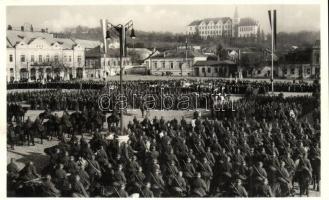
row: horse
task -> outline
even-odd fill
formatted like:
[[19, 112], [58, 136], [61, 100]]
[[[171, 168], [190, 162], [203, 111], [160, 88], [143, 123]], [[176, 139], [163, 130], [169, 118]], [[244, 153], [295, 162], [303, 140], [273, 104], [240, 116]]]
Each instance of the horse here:
[[311, 159], [311, 164], [313, 171], [312, 170], [313, 184], [313, 189], [319, 191], [320, 183], [320, 171], [321, 161], [319, 156], [314, 157], [316, 158]]

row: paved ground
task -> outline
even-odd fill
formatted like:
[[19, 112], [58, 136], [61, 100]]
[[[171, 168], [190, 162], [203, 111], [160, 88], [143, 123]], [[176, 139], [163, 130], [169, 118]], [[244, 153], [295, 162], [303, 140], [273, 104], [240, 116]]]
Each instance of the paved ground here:
[[[36, 141], [36, 145], [27, 147], [28, 146], [21, 146], [15, 147], [15, 150], [8, 150], [7, 159], [8, 163], [12, 157], [17, 158], [18, 166], [22, 168], [26, 160], [34, 160], [39, 169], [41, 169], [47, 161], [48, 157], [44, 154], [43, 149], [57, 144], [58, 142], [57, 140], [51, 141], [44, 141], [43, 145], [40, 144], [40, 141], [37, 137]], [[159, 118], [163, 116], [165, 120], [171, 120], [174, 115], [179, 121], [183, 115], [189, 123], [193, 116], [193, 111], [158, 111], [154, 110], [149, 112], [149, 118], [152, 119], [156, 116]], [[138, 120], [143, 120], [140, 110], [129, 110], [127, 114], [124, 115], [124, 126], [126, 126], [130, 120], [131, 122], [134, 116], [136, 116]], [[29, 116], [33, 121], [42, 111], [40, 110], [28, 110], [25, 117]], [[201, 110], [201, 116], [205, 116], [209, 114], [209, 111]], [[59, 111], [60, 112], [53, 112], [61, 116], [63, 112]]]

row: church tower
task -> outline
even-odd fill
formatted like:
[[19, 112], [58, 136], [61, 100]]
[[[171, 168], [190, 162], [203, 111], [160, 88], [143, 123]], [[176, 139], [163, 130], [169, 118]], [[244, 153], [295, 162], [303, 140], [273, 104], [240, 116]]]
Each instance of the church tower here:
[[236, 5], [235, 8], [233, 20], [233, 24], [232, 22], [233, 26], [232, 30], [233, 34], [232, 32], [233, 37], [238, 37], [238, 27], [240, 20], [239, 16], [238, 15], [238, 9]]

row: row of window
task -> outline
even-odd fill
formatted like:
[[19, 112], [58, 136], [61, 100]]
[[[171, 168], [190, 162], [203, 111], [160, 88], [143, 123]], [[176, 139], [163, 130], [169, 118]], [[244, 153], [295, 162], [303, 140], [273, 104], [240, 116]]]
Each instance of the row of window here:
[[222, 35], [222, 32], [220, 31], [202, 31], [199, 33], [204, 34], [211, 34]]
[[253, 31], [253, 27], [239, 27], [240, 29], [240, 31]]
[[[283, 73], [283, 74], [287, 75], [288, 74], [288, 70], [289, 70], [291, 75], [294, 75], [295, 73], [296, 68], [284, 68], [282, 69]], [[305, 70], [304, 68], [304, 73], [305, 73], [309, 75], [311, 74], [311, 68], [306, 68]], [[301, 75], [302, 70], [301, 72], [301, 70], [297, 70], [298, 75]]]
[[[153, 64], [154, 68], [158, 68], [158, 64], [157, 66], [158, 63], [157, 62], [153, 62]], [[171, 69], [175, 68], [174, 67], [174, 63], [173, 62], [169, 62], [171, 63], [169, 64]], [[164, 68], [165, 68], [165, 62], [161, 62], [161, 67]]]
[[[120, 65], [120, 61], [113, 60], [112, 63], [113, 61], [113, 66], [114, 66]], [[129, 65], [130, 63], [130, 61], [128, 60], [123, 60], [123, 65], [126, 66], [124, 65]], [[111, 60], [108, 61], [108, 66], [112, 66], [111, 64]]]
[[[45, 59], [42, 55], [38, 55], [37, 59], [34, 55], [31, 55], [30, 60], [30, 62], [34, 62], [38, 61], [39, 63], [44, 62], [49, 62], [50, 60], [50, 56], [48, 55], [46, 55]], [[72, 62], [72, 56], [63, 56], [63, 62]], [[24, 63], [24, 62], [28, 61], [27, 60], [25, 55], [21, 55], [20, 58], [20, 62]], [[57, 55], [55, 55], [53, 60], [56, 62], [60, 61], [59, 60], [59, 56]], [[11, 53], [9, 56], [9, 62], [13, 62], [13, 56]], [[80, 63], [82, 62], [82, 57], [80, 56], [77, 57], [77, 62]]]
[[[214, 68], [214, 72], [217, 73], [219, 73], [220, 70], [221, 73], [225, 73], [225, 69], [224, 68], [220, 68], [221, 70], [218, 69], [218, 68]], [[207, 72], [207, 73], [211, 73], [212, 69], [211, 71], [212, 68], [207, 68]], [[203, 68], [201, 68], [202, 73], [205, 73], [206, 71], [206, 70], [203, 66]]]
[[[164, 69], [165, 67], [166, 69], [166, 62], [164, 61], [159, 62], [160, 64], [160, 66], [158, 66], [158, 61], [154, 61], [153, 64], [153, 68], [157, 69], [159, 67]], [[172, 61], [170, 62], [169, 63], [169, 67], [170, 69], [174, 69], [174, 62]], [[179, 66], [179, 68], [181, 68], [184, 62], [178, 62]], [[192, 61], [188, 61], [188, 65], [190, 66], [192, 65]], [[147, 60], [146, 65], [148, 65], [148, 61]]]
[[[221, 29], [222, 27], [222, 26], [220, 25], [216, 26], [201, 26], [198, 28], [203, 29], [219, 29], [217, 28]], [[228, 25], [224, 25], [223, 24], [223, 28], [227, 29], [227, 28], [231, 27]]]

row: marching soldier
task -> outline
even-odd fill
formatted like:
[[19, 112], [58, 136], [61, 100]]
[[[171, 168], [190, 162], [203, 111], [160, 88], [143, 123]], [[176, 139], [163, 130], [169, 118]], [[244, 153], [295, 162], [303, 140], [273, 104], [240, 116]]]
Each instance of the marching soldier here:
[[191, 195], [197, 197], [202, 197], [206, 196], [207, 192], [206, 194], [207, 187], [206, 182], [201, 178], [201, 174], [202, 173], [198, 172], [196, 178], [193, 180], [192, 185], [191, 191]]

